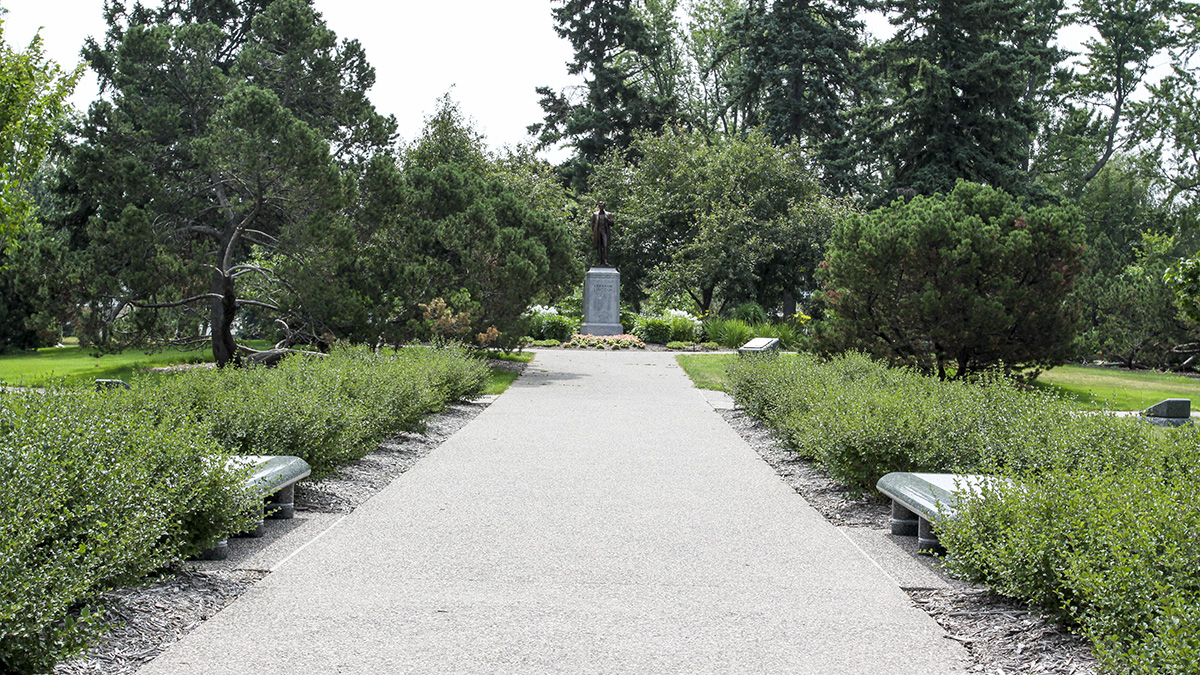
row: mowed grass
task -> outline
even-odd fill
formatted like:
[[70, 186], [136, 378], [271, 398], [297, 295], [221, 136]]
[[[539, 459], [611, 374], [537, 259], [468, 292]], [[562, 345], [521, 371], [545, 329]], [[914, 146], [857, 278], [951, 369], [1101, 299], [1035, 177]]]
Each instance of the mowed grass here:
[[198, 363], [213, 360], [210, 349], [184, 352], [172, 349], [150, 354], [137, 350], [127, 350], [118, 354], [95, 355], [92, 349], [71, 345], [0, 356], [0, 383], [10, 386], [42, 387], [52, 385], [70, 386], [91, 383], [96, 379], [129, 379], [134, 373], [153, 368], [188, 363]]
[[1106, 408], [1122, 411], [1142, 410], [1168, 398], [1187, 398], [1200, 405], [1200, 380], [1167, 373], [1123, 370], [1110, 368], [1064, 365], [1041, 374], [1035, 385], [1053, 392], [1077, 403], [1084, 409], [1097, 409]]
[[[1200, 380], [1167, 373], [1123, 370], [1097, 367], [1064, 365], [1041, 374], [1034, 386], [1045, 390], [1075, 403], [1082, 409], [1108, 409], [1122, 411], [1142, 410], [1168, 398], [1189, 398], [1200, 407]], [[733, 354], [695, 355], [680, 355], [675, 357], [697, 388], [728, 392], [728, 382], [725, 376], [725, 368], [730, 359], [739, 358]], [[779, 358], [789, 358], [789, 354], [782, 354]]]
[[[496, 395], [501, 394], [519, 377], [520, 373], [499, 368], [492, 367], [489, 381], [484, 391], [484, 395]], [[532, 361], [535, 355], [533, 352], [514, 352], [509, 354], [499, 353], [490, 354], [488, 359], [523, 363], [527, 364]]]
[[[0, 356], [0, 384], [8, 386], [42, 387], [47, 386], [91, 386], [95, 379], [118, 379], [129, 381], [135, 373], [143, 373], [148, 369], [188, 363], [212, 362], [211, 350], [180, 351], [171, 349], [149, 354], [139, 350], [127, 350], [121, 353], [95, 356], [92, 350], [73, 345], [44, 349]], [[494, 395], [502, 393], [518, 378], [518, 373], [493, 367], [485, 394]], [[491, 359], [528, 363], [535, 357], [531, 352], [506, 354], [490, 354]], [[272, 345], [265, 341], [249, 341], [248, 346], [257, 349], [268, 349]], [[150, 376], [171, 377], [170, 372]]]
[[726, 377], [726, 366], [730, 359], [739, 357], [735, 354], [680, 354], [675, 357], [681, 367], [691, 379], [695, 387], [701, 389], [721, 391], [727, 392], [728, 381]]

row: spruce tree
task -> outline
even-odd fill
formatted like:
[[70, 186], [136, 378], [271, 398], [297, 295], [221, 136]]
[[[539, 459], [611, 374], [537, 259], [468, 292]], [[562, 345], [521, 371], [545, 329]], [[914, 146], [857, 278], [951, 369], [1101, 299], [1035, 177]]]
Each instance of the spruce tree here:
[[816, 153], [825, 183], [839, 193], [861, 191], [854, 156], [845, 142], [850, 131], [849, 111], [860, 104], [860, 94], [869, 87], [860, 59], [864, 24], [855, 18], [864, 5], [860, 0], [775, 0], [769, 4], [764, 0], [751, 0], [730, 27], [737, 49], [741, 51], [740, 68], [734, 77], [729, 105], [738, 109], [751, 126], [760, 124], [776, 143], [784, 144], [795, 141]]
[[577, 189], [584, 190], [592, 168], [610, 149], [623, 150], [629, 146], [636, 130], [660, 131], [675, 115], [679, 105], [675, 99], [658, 97], [639, 88], [633, 63], [639, 58], [654, 60], [666, 47], [655, 38], [631, 0], [560, 0], [561, 5], [552, 10], [557, 24], [556, 33], [570, 41], [576, 56], [568, 65], [568, 73], [587, 75], [583, 100], [574, 100], [565, 93], [542, 87], [537, 88], [545, 114], [544, 122], [528, 127], [543, 147], [566, 141], [576, 150], [575, 155], [562, 169]]
[[872, 140], [885, 168], [883, 202], [900, 195], [947, 193], [958, 179], [982, 183], [1019, 195], [1029, 192], [1025, 174], [1031, 134], [1035, 131], [1037, 115], [1029, 94], [1030, 73], [1043, 73], [1054, 52], [1037, 38], [1039, 31], [1029, 18], [1029, 0], [897, 0], [890, 6], [897, 14], [892, 20], [899, 30], [881, 47], [875, 66], [889, 87], [888, 97], [873, 114], [882, 121]]

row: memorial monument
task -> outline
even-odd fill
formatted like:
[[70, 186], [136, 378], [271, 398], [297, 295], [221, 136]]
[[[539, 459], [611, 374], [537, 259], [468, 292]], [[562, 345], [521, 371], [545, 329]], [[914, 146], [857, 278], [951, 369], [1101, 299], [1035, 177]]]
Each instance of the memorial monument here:
[[620, 319], [620, 274], [609, 262], [609, 249], [613, 219], [613, 215], [605, 210], [605, 202], [600, 202], [591, 219], [593, 241], [598, 263], [586, 272], [583, 294], [583, 307], [584, 321], [580, 329], [581, 334], [599, 335], [618, 335], [624, 332]]

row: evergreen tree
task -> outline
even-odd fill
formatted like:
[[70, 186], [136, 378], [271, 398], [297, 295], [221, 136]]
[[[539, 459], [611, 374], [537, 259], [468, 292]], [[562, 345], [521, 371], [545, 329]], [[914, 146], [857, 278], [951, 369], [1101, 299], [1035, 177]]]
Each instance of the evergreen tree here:
[[1074, 313], [1067, 300], [1078, 272], [1083, 233], [1076, 210], [1052, 205], [1027, 210], [1005, 192], [960, 180], [951, 193], [895, 201], [887, 207], [841, 220], [827, 243], [827, 258], [820, 264], [827, 315], [821, 333], [827, 350], [856, 348], [943, 378], [965, 378], [988, 369], [1043, 368], [1061, 364], [1069, 354], [1076, 327]]
[[751, 0], [731, 25], [732, 36], [741, 54], [739, 70], [733, 77], [730, 105], [738, 110], [750, 126], [761, 124], [777, 144], [797, 142], [817, 155], [825, 184], [841, 194], [863, 190], [857, 174], [857, 159], [846, 143], [850, 128], [849, 111], [862, 103], [859, 94], [870, 87], [860, 62], [864, 24], [855, 18], [865, 3], [857, 0], [759, 0]]
[[[112, 98], [93, 103], [61, 182], [76, 202], [66, 210], [68, 222], [86, 227], [83, 256], [98, 286], [93, 289], [93, 330], [106, 325], [108, 332], [91, 335], [112, 345], [210, 341], [219, 366], [238, 359], [232, 326], [243, 308], [278, 311], [276, 291], [283, 281], [253, 260], [256, 251], [289, 251], [306, 243], [308, 230], [339, 226], [338, 212], [347, 203], [357, 168], [373, 155], [387, 150], [394, 134], [394, 120], [379, 116], [365, 97], [375, 78], [358, 42], [339, 42], [306, 0], [177, 0], [153, 9], [110, 0], [105, 7], [110, 26], [105, 44], [90, 43], [84, 51]], [[241, 291], [248, 276], [271, 281], [265, 294], [247, 298]]]
[[873, 142], [885, 168], [883, 200], [889, 200], [898, 194], [929, 194], [950, 192], [958, 178], [983, 183], [1018, 195], [1029, 192], [1025, 172], [1030, 138], [1036, 127], [1036, 110], [1029, 93], [1031, 77], [1043, 72], [1054, 57], [1054, 51], [1038, 40], [1039, 30], [1031, 21], [1029, 0], [896, 0], [892, 5], [897, 33], [881, 46], [874, 66], [888, 84], [887, 100], [870, 113], [880, 121]]
[[632, 0], [556, 0], [562, 5], [553, 9], [558, 34], [570, 41], [576, 56], [568, 65], [569, 74], [588, 76], [583, 100], [574, 100], [565, 93], [541, 86], [537, 89], [545, 115], [544, 122], [528, 127], [543, 147], [566, 141], [575, 149], [575, 155], [562, 169], [577, 189], [584, 190], [593, 165], [612, 149], [622, 151], [629, 146], [636, 130], [659, 130], [676, 116], [679, 101], [644, 89], [639, 84], [638, 62], [658, 60], [667, 49], [662, 31], [651, 31]]

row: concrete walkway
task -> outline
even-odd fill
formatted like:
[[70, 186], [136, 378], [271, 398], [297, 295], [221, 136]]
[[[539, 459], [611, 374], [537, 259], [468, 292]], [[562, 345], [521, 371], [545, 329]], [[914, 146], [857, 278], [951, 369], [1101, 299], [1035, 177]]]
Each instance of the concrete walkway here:
[[930, 674], [963, 672], [963, 651], [872, 562], [783, 483], [711, 408], [668, 353], [543, 351], [508, 392], [406, 474], [289, 558], [259, 584], [143, 669], [141, 673], [811, 673]]

